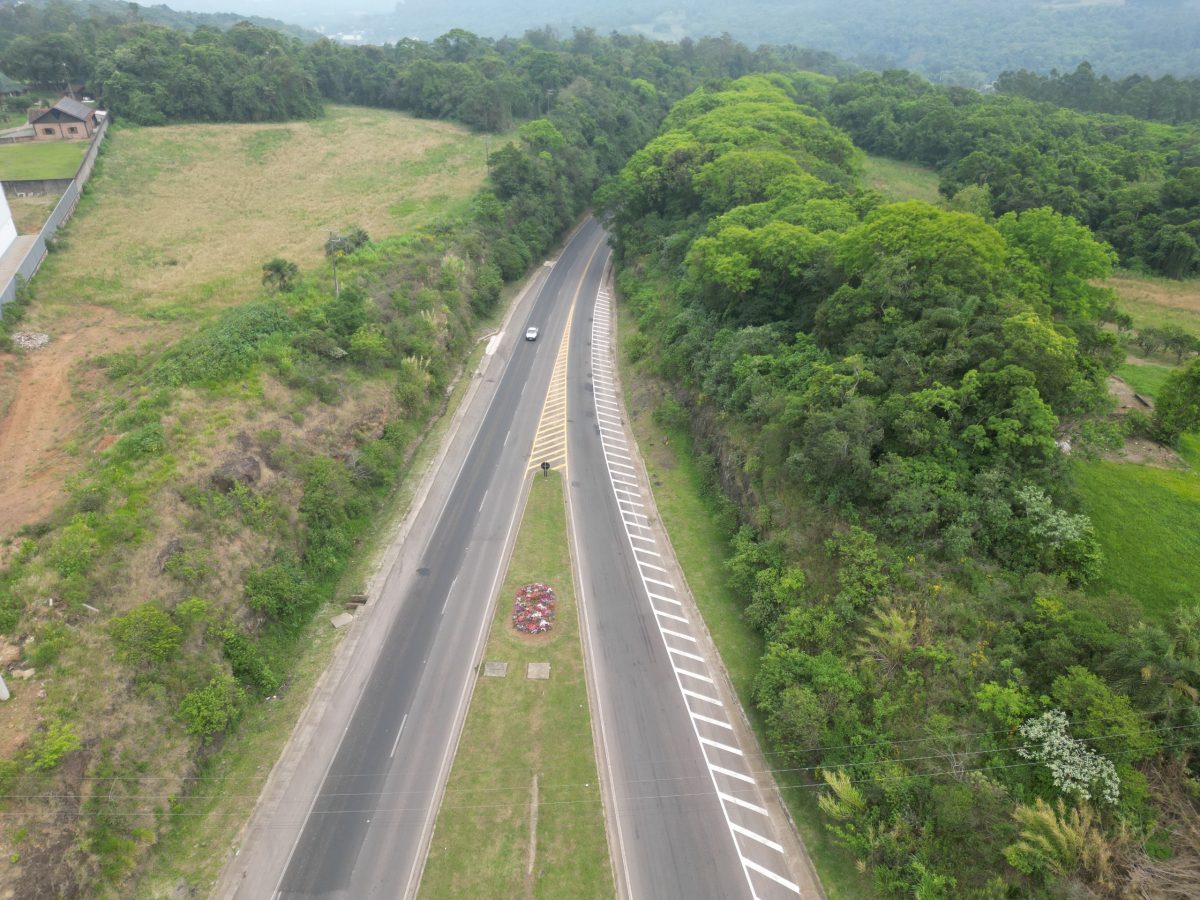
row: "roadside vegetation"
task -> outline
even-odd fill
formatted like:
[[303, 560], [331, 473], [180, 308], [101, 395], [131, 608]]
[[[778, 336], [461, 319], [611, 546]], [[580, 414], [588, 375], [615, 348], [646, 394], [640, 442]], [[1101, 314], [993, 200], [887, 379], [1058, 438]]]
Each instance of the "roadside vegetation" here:
[[[1054, 895], [1070, 891], [1185, 890], [1200, 862], [1192, 842], [1200, 662], [1191, 634], [1198, 611], [1186, 600], [1194, 550], [1175, 541], [1158, 565], [1183, 587], [1140, 608], [1104, 586], [1107, 547], [1081, 506], [1057, 438], [1069, 435], [1083, 455], [1109, 446], [1121, 429], [1108, 421], [1107, 375], [1125, 360], [1122, 332], [1131, 328], [1103, 286], [1116, 256], [1075, 220], [1044, 207], [982, 218], [962, 196], [947, 209], [912, 200], [892, 204], [863, 189], [862, 157], [843, 133], [795, 104], [811, 102], [813, 78], [749, 78], [696, 92], [674, 107], [660, 133], [598, 194], [613, 223], [621, 292], [641, 332], [624, 340], [626, 354], [671, 386], [655, 412], [660, 421], [691, 432], [695, 456], [733, 505], [718, 516], [730, 536], [726, 582], [764, 644], [750, 690], [775, 767], [824, 789], [818, 804], [827, 830], [883, 896]], [[1192, 361], [1163, 383], [1155, 415], [1135, 424], [1170, 443], [1197, 426]], [[1185, 530], [1182, 506], [1170, 506], [1169, 525]]]
[[[534, 476], [516, 544], [496, 605], [484, 659], [509, 664], [504, 678], [479, 676], [438, 817], [419, 892], [421, 896], [608, 898], [614, 893], [591, 726], [561, 476]], [[534, 581], [550, 585], [558, 597], [552, 630], [543, 635], [519, 635], [510, 622], [515, 591]], [[530, 680], [525, 676], [528, 664], [549, 662], [549, 680]]]

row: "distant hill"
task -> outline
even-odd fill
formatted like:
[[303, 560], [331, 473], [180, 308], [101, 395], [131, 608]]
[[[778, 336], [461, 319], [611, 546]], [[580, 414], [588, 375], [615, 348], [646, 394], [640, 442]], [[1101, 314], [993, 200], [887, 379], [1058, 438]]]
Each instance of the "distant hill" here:
[[[309, 29], [273, 18], [229, 12], [208, 12], [180, 11], [161, 4], [149, 6], [118, 0], [22, 0], [32, 6], [46, 7], [52, 4], [62, 6], [75, 12], [91, 10], [105, 17], [137, 18], [143, 21], [188, 31], [203, 26], [227, 30], [239, 22], [246, 21], [309, 42], [317, 40], [320, 36]], [[0, 0], [0, 6], [15, 6], [14, 0]]]
[[[492, 37], [513, 36], [548, 24], [567, 35], [572, 27], [638, 32], [668, 40], [726, 33], [746, 43], [792, 44], [829, 51], [872, 68], [901, 67], [919, 71], [934, 79], [973, 86], [986, 83], [1005, 70], [1069, 71], [1088, 59], [1097, 73], [1122, 76], [1130, 73], [1192, 75], [1200, 73], [1200, 0], [905, 0], [747, 0], [734, 4], [719, 0], [605, 0], [398, 0], [361, 0], [352, 7], [339, 7], [320, 0], [240, 0], [242, 7], [367, 42], [380, 43], [406, 37], [433, 38], [455, 27]], [[179, 0], [196, 9], [220, 8], [232, 0]]]

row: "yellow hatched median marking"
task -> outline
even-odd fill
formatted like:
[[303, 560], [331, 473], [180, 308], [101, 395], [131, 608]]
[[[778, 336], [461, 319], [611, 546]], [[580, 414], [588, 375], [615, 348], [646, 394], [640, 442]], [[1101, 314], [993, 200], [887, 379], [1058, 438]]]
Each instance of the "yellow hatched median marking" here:
[[550, 383], [530, 452], [529, 470], [539, 470], [547, 462], [552, 470], [565, 470], [567, 465], [567, 424], [568, 356], [569, 342], [575, 307], [574, 302], [568, 313], [568, 317], [556, 359]]

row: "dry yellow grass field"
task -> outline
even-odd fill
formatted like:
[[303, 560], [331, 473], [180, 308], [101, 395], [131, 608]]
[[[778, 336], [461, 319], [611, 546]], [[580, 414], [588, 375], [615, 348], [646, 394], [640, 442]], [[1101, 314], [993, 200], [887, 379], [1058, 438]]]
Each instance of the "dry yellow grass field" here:
[[1121, 307], [1132, 316], [1137, 327], [1177, 325], [1200, 337], [1200, 279], [1178, 281], [1165, 278], [1121, 273], [1107, 280], [1106, 284], [1118, 293]]
[[486, 175], [483, 139], [449, 123], [423, 120], [384, 110], [330, 106], [323, 120], [282, 124], [200, 125], [114, 130], [93, 184], [93, 197], [69, 228], [66, 251], [49, 259], [39, 287], [36, 316], [58, 316], [82, 300], [124, 312], [170, 318], [246, 300], [259, 291], [261, 263], [279, 255], [307, 268], [320, 262], [327, 232], [358, 225], [377, 238], [416, 226], [466, 200], [481, 185]]

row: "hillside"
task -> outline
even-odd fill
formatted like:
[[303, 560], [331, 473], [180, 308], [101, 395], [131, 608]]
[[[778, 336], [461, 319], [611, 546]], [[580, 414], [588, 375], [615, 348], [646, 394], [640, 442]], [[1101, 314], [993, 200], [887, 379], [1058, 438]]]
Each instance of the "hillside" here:
[[[1089, 59], [1098, 72], [1121, 76], [1131, 73], [1188, 75], [1200, 72], [1194, 49], [1200, 45], [1200, 3], [1190, 0], [1057, 3], [1050, 0], [923, 0], [902, 4], [881, 0], [844, 3], [831, 0], [753, 0], [733, 7], [711, 0], [683, 5], [665, 0], [598, 4], [528, 0], [499, 4], [491, 0], [466, 0], [450, 5], [433, 0], [410, 0], [400, 5], [378, 0], [342, 12], [308, 0], [297, 4], [266, 0], [257, 7], [263, 12], [326, 31], [352, 33], [371, 43], [393, 42], [408, 35], [431, 39], [457, 27], [492, 37], [519, 34], [548, 25], [565, 35], [575, 28], [638, 33], [663, 40], [699, 39], [726, 34], [751, 46], [790, 44], [829, 52], [869, 68], [910, 68], [937, 80], [977, 87], [989, 82], [1005, 70], [1066, 71]], [[190, 0], [191, 9], [223, 9], [222, 0]]]
[[[64, 807], [6, 800], [5, 815], [22, 827], [3, 831], [0, 883], [21, 886], [22, 897], [68, 893], [99, 871], [117, 878], [136, 860], [164, 796], [186, 785], [190, 735], [161, 708], [164, 689], [148, 682], [145, 665], [114, 666], [106, 623], [153, 601], [170, 609], [193, 597], [192, 644], [209, 628], [235, 642], [261, 684], [275, 684], [265, 654], [244, 636], [243, 579], [290, 546], [309, 462], [362, 445], [403, 412], [393, 375], [379, 364], [354, 372], [328, 371], [298, 349], [276, 348], [290, 364], [210, 388], [192, 380], [182, 392], [161, 375], [163, 347], [207, 347], [205, 383], [228, 376], [238, 364], [214, 343], [213, 332], [246, 343], [264, 296], [263, 263], [276, 256], [291, 260], [327, 291], [330, 284], [322, 249], [330, 232], [363, 226], [379, 243], [399, 233], [413, 234], [460, 209], [485, 178], [479, 140], [454, 126], [377, 110], [333, 106], [324, 120], [276, 126], [212, 125], [114, 131], [82, 206], [36, 280], [23, 327], [51, 334], [50, 345], [24, 357], [0, 350], [0, 563], [0, 618], [7, 636], [0, 644], [5, 664], [21, 658], [34, 673], [28, 681], [13, 680], [0, 747], [0, 779], [12, 794], [19, 748], [55, 761], [68, 752], [67, 791], [88, 796], [80, 821]], [[83, 776], [131, 768], [150, 779], [144, 821], [102, 818], [103, 801]], [[220, 658], [208, 652], [170, 666], [167, 695], [192, 678], [207, 684]], [[213, 488], [210, 476], [226, 459], [249, 457], [262, 461], [232, 495]], [[445, 327], [429, 319], [427, 362], [436, 364]], [[49, 750], [44, 733], [77, 737]], [[35, 563], [39, 540], [47, 552], [45, 569]], [[79, 849], [66, 867], [57, 862], [72, 845]], [[43, 593], [56, 598], [54, 605], [25, 599]], [[221, 331], [223, 315], [240, 323]]]

